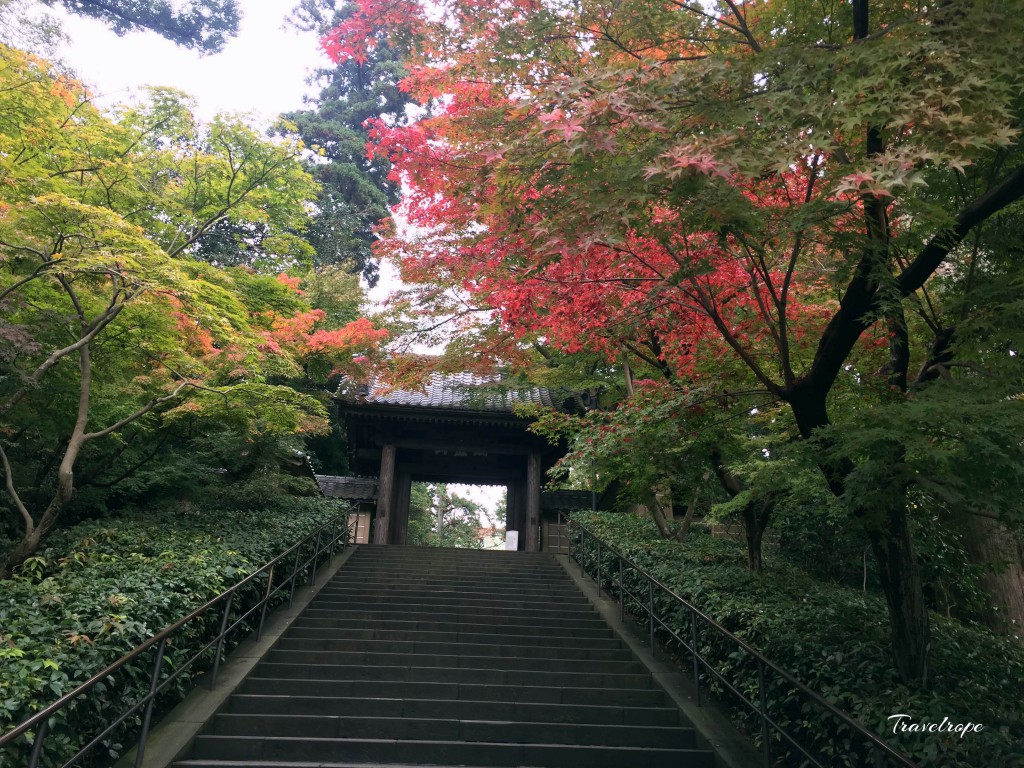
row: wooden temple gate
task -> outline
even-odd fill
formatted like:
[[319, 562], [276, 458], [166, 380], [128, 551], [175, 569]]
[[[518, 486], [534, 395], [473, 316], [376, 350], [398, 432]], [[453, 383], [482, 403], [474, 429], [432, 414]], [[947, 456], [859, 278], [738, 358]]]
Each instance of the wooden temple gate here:
[[513, 391], [495, 389], [487, 380], [468, 374], [445, 375], [433, 374], [423, 391], [387, 391], [374, 385], [337, 394], [348, 442], [351, 469], [359, 476], [377, 476], [376, 504], [373, 516], [372, 541], [377, 544], [405, 544], [407, 539], [410, 493], [413, 481], [506, 486], [507, 490], [506, 531], [518, 531], [518, 549], [537, 552], [541, 547], [542, 487], [546, 473], [565, 450], [527, 431], [529, 421], [516, 415], [513, 410], [518, 403], [553, 404], [549, 391], [537, 388]]

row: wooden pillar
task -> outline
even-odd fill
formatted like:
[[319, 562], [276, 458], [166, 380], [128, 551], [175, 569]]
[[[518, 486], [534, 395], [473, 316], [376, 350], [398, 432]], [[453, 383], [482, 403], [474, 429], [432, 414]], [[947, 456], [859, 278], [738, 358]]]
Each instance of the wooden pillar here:
[[391, 543], [399, 545], [407, 545], [410, 500], [412, 479], [408, 473], [398, 473], [397, 481], [391, 539]]
[[518, 549], [523, 550], [525, 543], [524, 523], [525, 519], [525, 482], [521, 479], [517, 479], [508, 483], [507, 487], [506, 510], [506, 531], [514, 530], [518, 532]]
[[378, 483], [378, 495], [374, 529], [373, 544], [389, 544], [391, 537], [391, 523], [393, 515], [395, 495], [395, 467], [396, 449], [393, 443], [383, 445], [381, 456], [381, 462]]
[[505, 529], [507, 533], [510, 530], [515, 530], [515, 514], [512, 509], [513, 498], [515, 495], [514, 484], [510, 482], [505, 483]]
[[527, 466], [527, 473], [525, 493], [525, 551], [534, 552], [539, 551], [540, 492], [541, 494], [541, 471], [540, 454], [532, 453], [528, 455]]

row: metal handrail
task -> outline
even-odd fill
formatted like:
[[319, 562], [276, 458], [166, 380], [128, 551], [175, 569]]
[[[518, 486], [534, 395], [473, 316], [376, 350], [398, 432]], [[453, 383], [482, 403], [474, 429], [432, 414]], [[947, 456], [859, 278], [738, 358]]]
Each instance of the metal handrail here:
[[[261, 638], [270, 600], [287, 585], [289, 589], [289, 607], [293, 603], [297, 579], [309, 569], [311, 573], [309, 584], [315, 583], [317, 566], [323, 554], [329, 562], [338, 543], [347, 544], [349, 534], [347, 510], [314, 530], [283, 552], [243, 579], [151, 637], [74, 689], [0, 736], [0, 750], [39, 726], [33, 737], [28, 768], [37, 768], [42, 755], [50, 718], [155, 646], [156, 650], [148, 693], [122, 712], [97, 735], [61, 766], [67, 768], [91, 751], [135, 713], [144, 708], [142, 727], [138, 743], [135, 768], [141, 768], [156, 698], [171, 683], [179, 677], [215, 645], [217, 646], [210, 678], [210, 689], [215, 687], [225, 640], [230, 633], [259, 611], [257, 639]], [[161, 670], [168, 641], [177, 631], [222, 602], [224, 606], [218, 634], [161, 681]], [[236, 593], [266, 576], [266, 587], [262, 598], [228, 626], [230, 614]], [[295, 557], [291, 575], [275, 588], [273, 584], [276, 566], [294, 553]], [[303, 562], [302, 549], [312, 543], [311, 553]], [[330, 534], [324, 542], [324, 533], [329, 527]]]
[[[603, 589], [601, 575], [601, 550], [617, 558], [619, 598], [620, 621], [625, 615], [625, 597], [646, 608], [650, 647], [654, 651], [657, 626], [665, 631], [685, 648], [693, 660], [694, 699], [697, 706], [701, 706], [700, 679], [702, 671], [712, 675], [737, 697], [760, 720], [763, 766], [770, 767], [772, 763], [769, 728], [787, 741], [817, 768], [831, 768], [815, 757], [768, 714], [766, 672], [770, 671], [849, 727], [869, 745], [875, 768], [884, 768], [894, 764], [902, 768], [919, 768], [906, 755], [892, 747], [864, 725], [806, 686], [791, 673], [770, 660], [745, 641], [733, 634], [615, 547], [605, 541], [579, 521], [566, 516], [569, 533], [569, 557], [573, 559], [572, 548], [574, 538], [571, 534], [573, 526], [579, 529], [579, 559], [581, 574], [586, 573], [586, 536], [594, 540], [596, 548], [596, 574], [593, 578], [599, 590]], [[758, 703], [752, 702], [729, 680], [700, 654], [698, 620], [714, 630], [747, 653], [757, 664]], [[654, 608], [654, 593], [655, 587], [690, 613], [690, 637], [688, 641], [656, 614]], [[646, 580], [645, 594], [639, 595], [625, 589], [623, 575], [624, 565]], [[616, 597], [610, 590], [605, 590], [610, 597]]]

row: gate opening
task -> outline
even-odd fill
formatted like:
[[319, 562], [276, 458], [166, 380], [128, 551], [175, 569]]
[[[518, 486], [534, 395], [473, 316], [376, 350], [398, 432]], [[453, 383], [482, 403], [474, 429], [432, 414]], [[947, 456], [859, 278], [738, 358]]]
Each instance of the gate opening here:
[[410, 493], [407, 541], [408, 545], [492, 550], [505, 548], [505, 523], [506, 491], [505, 486], [492, 486], [442, 483], [412, 482]]

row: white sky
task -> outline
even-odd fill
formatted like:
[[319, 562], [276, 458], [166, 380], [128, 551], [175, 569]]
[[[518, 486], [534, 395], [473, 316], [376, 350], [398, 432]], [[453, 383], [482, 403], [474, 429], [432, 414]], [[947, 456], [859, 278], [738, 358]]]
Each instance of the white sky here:
[[268, 122], [279, 113], [303, 107], [302, 97], [311, 90], [304, 81], [312, 69], [328, 61], [320, 50], [317, 35], [282, 27], [284, 20], [294, 5], [293, 0], [240, 0], [242, 19], [239, 35], [229, 40], [222, 53], [201, 57], [197, 52], [179, 47], [151, 32], [133, 33], [120, 38], [98, 21], [59, 13], [71, 40], [70, 47], [61, 51], [61, 56], [94, 91], [101, 104], [108, 105], [125, 101], [132, 91], [146, 85], [173, 86], [197, 98], [199, 116], [207, 119], [220, 112], [253, 112]]

